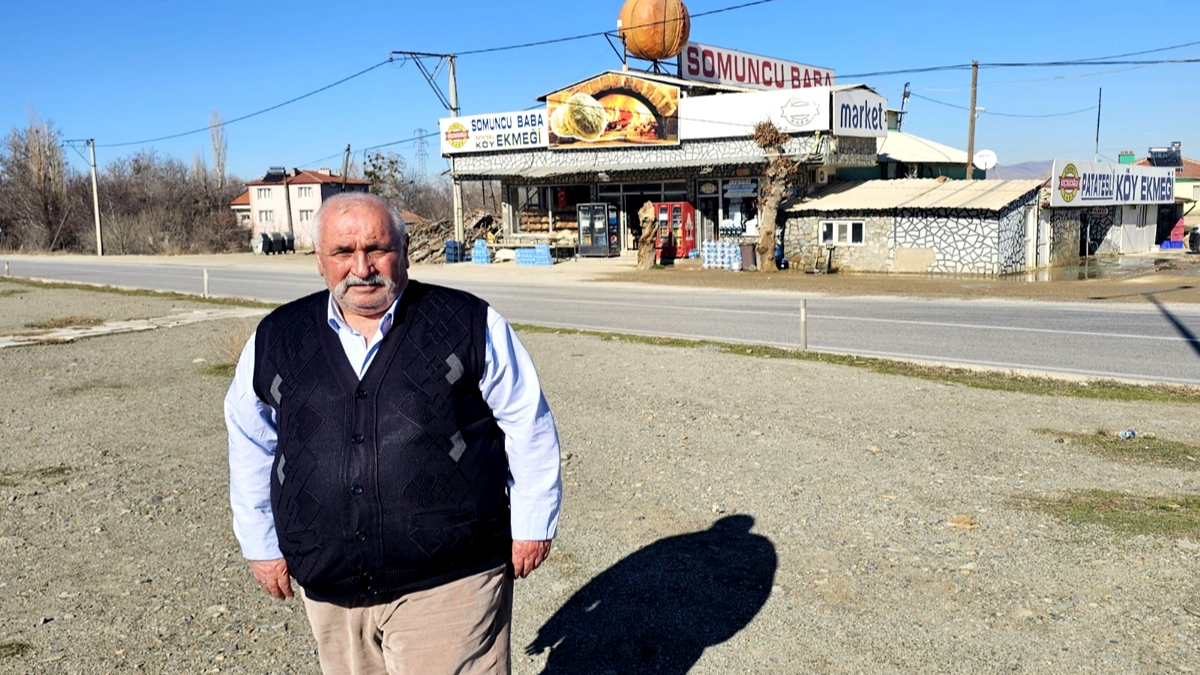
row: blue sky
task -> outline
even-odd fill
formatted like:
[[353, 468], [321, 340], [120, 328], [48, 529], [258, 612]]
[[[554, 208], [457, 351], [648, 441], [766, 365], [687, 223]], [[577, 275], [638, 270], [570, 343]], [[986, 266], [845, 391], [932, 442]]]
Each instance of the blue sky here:
[[[211, 155], [208, 132], [147, 144], [108, 147], [205, 127], [214, 108], [228, 121], [295, 98], [386, 60], [389, 50], [455, 53], [614, 29], [621, 0], [583, 3], [560, 0], [284, 2], [96, 2], [47, 0], [12, 4], [4, 11], [9, 34], [0, 46], [0, 116], [5, 129], [24, 125], [31, 110], [59, 128], [66, 139], [95, 138], [100, 164], [149, 149], [190, 162], [196, 154]], [[778, 1], [694, 20], [691, 40], [836, 69], [840, 83], [862, 82], [877, 89], [897, 108], [905, 81], [919, 97], [910, 99], [905, 131], [965, 149], [970, 70], [859, 78], [854, 74], [954, 64], [1054, 61], [1103, 57], [1189, 42], [1190, 4], [1174, 1], [1055, 3], [1024, 1], [820, 2]], [[1056, 157], [1092, 158], [1097, 111], [1048, 118], [1016, 118], [991, 114], [1049, 115], [1094, 107], [1099, 87], [1104, 91], [1100, 154], [1113, 159], [1125, 148], [1143, 155], [1147, 147], [1182, 141], [1185, 155], [1200, 157], [1200, 63], [1133, 68], [1117, 66], [981, 69], [976, 147], [995, 150], [1002, 165]], [[261, 175], [268, 166], [339, 167], [345, 145], [360, 149], [413, 137], [416, 129], [436, 131], [445, 111], [415, 65], [394, 63], [298, 102], [226, 127], [229, 169], [246, 180]], [[596, 38], [458, 59], [460, 103], [464, 114], [519, 110], [534, 105], [536, 97], [621, 63], [605, 40]], [[1199, 45], [1131, 59], [1200, 58]], [[738, 4], [745, 0], [689, 0], [693, 14]], [[446, 169], [433, 137], [428, 148], [430, 173]], [[413, 143], [389, 147], [414, 163]]]

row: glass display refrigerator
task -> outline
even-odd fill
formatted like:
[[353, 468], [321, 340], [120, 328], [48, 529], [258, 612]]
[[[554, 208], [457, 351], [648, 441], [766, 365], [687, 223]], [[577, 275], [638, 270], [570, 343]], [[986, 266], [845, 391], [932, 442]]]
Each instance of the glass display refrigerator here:
[[585, 203], [577, 205], [577, 216], [579, 240], [579, 255], [583, 257], [614, 257], [621, 255], [620, 242], [619, 209], [614, 205], [606, 203]]

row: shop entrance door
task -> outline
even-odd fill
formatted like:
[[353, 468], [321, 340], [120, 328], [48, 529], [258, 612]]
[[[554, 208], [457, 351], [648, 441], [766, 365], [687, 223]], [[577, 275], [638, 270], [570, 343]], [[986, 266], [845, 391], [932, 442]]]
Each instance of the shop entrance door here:
[[703, 196], [698, 198], [696, 211], [697, 219], [697, 237], [699, 241], [710, 241], [718, 239], [718, 225], [720, 221], [719, 198], [715, 196]]

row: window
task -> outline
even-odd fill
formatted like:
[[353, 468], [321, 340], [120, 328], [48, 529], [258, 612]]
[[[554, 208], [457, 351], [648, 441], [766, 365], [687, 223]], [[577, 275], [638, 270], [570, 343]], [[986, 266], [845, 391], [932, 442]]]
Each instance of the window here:
[[260, 210], [258, 213], [258, 223], [273, 223], [273, 211], [269, 210]]
[[864, 245], [864, 231], [865, 225], [863, 221], [821, 221], [820, 226], [820, 243], [824, 245], [836, 245], [859, 246]]
[[311, 186], [302, 186], [297, 188], [297, 194], [298, 198], [311, 198], [313, 193]]
[[257, 199], [271, 199], [271, 188], [267, 187], [261, 187], [257, 189]]
[[311, 222], [313, 215], [313, 210], [309, 209], [303, 209], [299, 211], [299, 220], [302, 222]]

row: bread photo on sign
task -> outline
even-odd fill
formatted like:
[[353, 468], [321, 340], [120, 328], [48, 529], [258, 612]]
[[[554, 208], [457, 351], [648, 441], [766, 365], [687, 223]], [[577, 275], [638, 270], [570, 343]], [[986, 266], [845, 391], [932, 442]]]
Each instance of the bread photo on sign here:
[[550, 119], [551, 129], [560, 138], [576, 138], [586, 141], [595, 141], [603, 135], [608, 123], [608, 117], [603, 105], [588, 93], [576, 92], [555, 110]]

